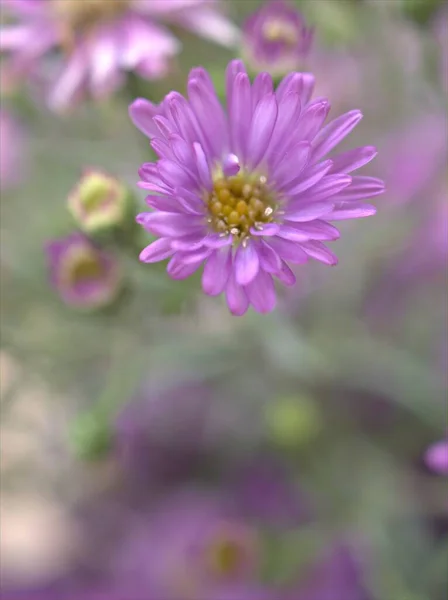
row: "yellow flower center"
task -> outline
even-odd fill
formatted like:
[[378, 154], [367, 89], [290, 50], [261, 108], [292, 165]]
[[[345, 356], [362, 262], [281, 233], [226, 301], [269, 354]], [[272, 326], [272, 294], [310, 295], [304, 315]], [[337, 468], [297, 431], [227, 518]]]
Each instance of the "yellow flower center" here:
[[215, 180], [213, 189], [207, 201], [209, 212], [208, 221], [214, 231], [224, 234], [232, 234], [237, 241], [241, 241], [250, 234], [250, 228], [262, 229], [263, 225], [272, 221], [276, 206], [274, 199], [271, 192], [266, 185], [267, 181], [265, 176], [258, 176], [242, 174], [226, 178], [221, 177]]
[[299, 41], [296, 28], [290, 23], [280, 20], [273, 20], [263, 25], [263, 36], [267, 42], [284, 42], [286, 45], [293, 46], [297, 45]]
[[98, 258], [93, 252], [88, 249], [82, 249], [78, 248], [74, 252], [69, 254], [66, 269], [66, 277], [68, 285], [75, 285], [85, 283], [93, 282], [102, 278], [104, 274], [104, 269]]
[[85, 29], [100, 22], [110, 20], [124, 12], [129, 7], [129, 0], [51, 0], [54, 11], [57, 16], [63, 20], [64, 24], [72, 30], [77, 31]]
[[238, 572], [238, 570], [245, 557], [244, 549], [238, 541], [230, 539], [222, 538], [222, 539], [215, 541], [209, 551], [210, 567], [213, 573], [218, 576], [230, 576]]

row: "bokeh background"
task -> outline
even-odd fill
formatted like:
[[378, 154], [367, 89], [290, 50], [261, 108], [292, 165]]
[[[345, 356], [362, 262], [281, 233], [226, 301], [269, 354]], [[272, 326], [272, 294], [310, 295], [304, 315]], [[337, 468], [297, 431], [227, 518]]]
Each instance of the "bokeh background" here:
[[[373, 218], [341, 224], [342, 238], [332, 246], [341, 261], [336, 268], [311, 263], [297, 268], [298, 285], [281, 293], [277, 310], [268, 315], [231, 316], [222, 299], [203, 296], [197, 276], [183, 281], [170, 281], [162, 265], [139, 264], [138, 253], [148, 241], [142, 230], [104, 242], [121, 267], [122, 287], [115, 301], [102, 310], [77, 310], [67, 305], [50, 282], [44, 245], [77, 229], [66, 200], [86, 167], [102, 169], [124, 182], [134, 194], [134, 215], [144, 206], [144, 193], [136, 187], [138, 166], [152, 157], [148, 142], [131, 124], [126, 107], [138, 94], [158, 103], [172, 88], [184, 92], [188, 70], [197, 64], [206, 67], [221, 90], [226, 62], [239, 54], [239, 48], [223, 48], [176, 27], [182, 48], [166, 78], [150, 82], [133, 77], [124, 88], [103, 102], [84, 101], [63, 116], [46, 108], [39, 82], [11, 86], [2, 81], [1, 110], [1, 484], [1, 566], [5, 600], [21, 590], [21, 598], [121, 598], [125, 600], [279, 600], [444, 600], [448, 583], [448, 511], [446, 478], [425, 461], [427, 449], [447, 435], [446, 375], [447, 347], [447, 6], [436, 0], [304, 0], [295, 4], [317, 31], [305, 68], [316, 75], [318, 95], [329, 96], [333, 116], [358, 107], [365, 116], [346, 147], [374, 144], [380, 153], [367, 172], [386, 180], [387, 192], [374, 201], [379, 211]], [[247, 0], [223, 0], [222, 10], [238, 26], [261, 2]], [[187, 575], [219, 562], [195, 588]]]

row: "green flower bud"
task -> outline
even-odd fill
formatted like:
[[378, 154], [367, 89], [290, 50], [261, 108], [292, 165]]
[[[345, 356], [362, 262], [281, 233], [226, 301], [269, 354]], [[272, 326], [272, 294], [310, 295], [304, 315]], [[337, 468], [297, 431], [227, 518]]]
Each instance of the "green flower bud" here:
[[280, 398], [267, 407], [266, 420], [269, 433], [274, 442], [280, 445], [288, 447], [295, 447], [306, 444], [316, 437], [322, 425], [320, 412], [316, 403], [310, 396], [302, 396]]
[[88, 234], [92, 235], [125, 225], [129, 213], [132, 197], [127, 187], [118, 180], [102, 172], [93, 170], [86, 172], [68, 198], [68, 208], [81, 230]]

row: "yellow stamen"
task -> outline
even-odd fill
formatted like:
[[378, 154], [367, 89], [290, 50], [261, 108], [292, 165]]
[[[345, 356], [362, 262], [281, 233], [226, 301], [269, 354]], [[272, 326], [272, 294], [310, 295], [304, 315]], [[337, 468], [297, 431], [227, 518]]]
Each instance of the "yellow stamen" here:
[[208, 220], [212, 228], [219, 233], [231, 233], [237, 241], [241, 241], [250, 234], [250, 228], [256, 226], [260, 228], [266, 223], [272, 222], [275, 214], [276, 205], [273, 196], [266, 184], [266, 177], [249, 176], [243, 173], [228, 178], [222, 177], [215, 180], [213, 190], [207, 200], [210, 215]]

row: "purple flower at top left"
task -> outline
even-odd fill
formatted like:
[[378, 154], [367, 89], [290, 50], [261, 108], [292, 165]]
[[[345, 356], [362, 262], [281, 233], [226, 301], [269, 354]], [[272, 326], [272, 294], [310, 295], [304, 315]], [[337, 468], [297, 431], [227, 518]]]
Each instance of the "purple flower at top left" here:
[[180, 25], [216, 42], [231, 47], [237, 43], [239, 37], [237, 28], [217, 11], [215, 0], [2, 0], [2, 7], [18, 22], [0, 28], [0, 52], [10, 54], [6, 66], [6, 77], [15, 80], [24, 78], [30, 74], [41, 73], [42, 59], [56, 48], [60, 50], [60, 72], [53, 83], [48, 100], [50, 107], [55, 110], [65, 110], [87, 93], [97, 99], [104, 97], [115, 91], [124, 82], [124, 72], [131, 71], [146, 79], [162, 78], [169, 70], [170, 60], [180, 51], [180, 43], [162, 23]]

